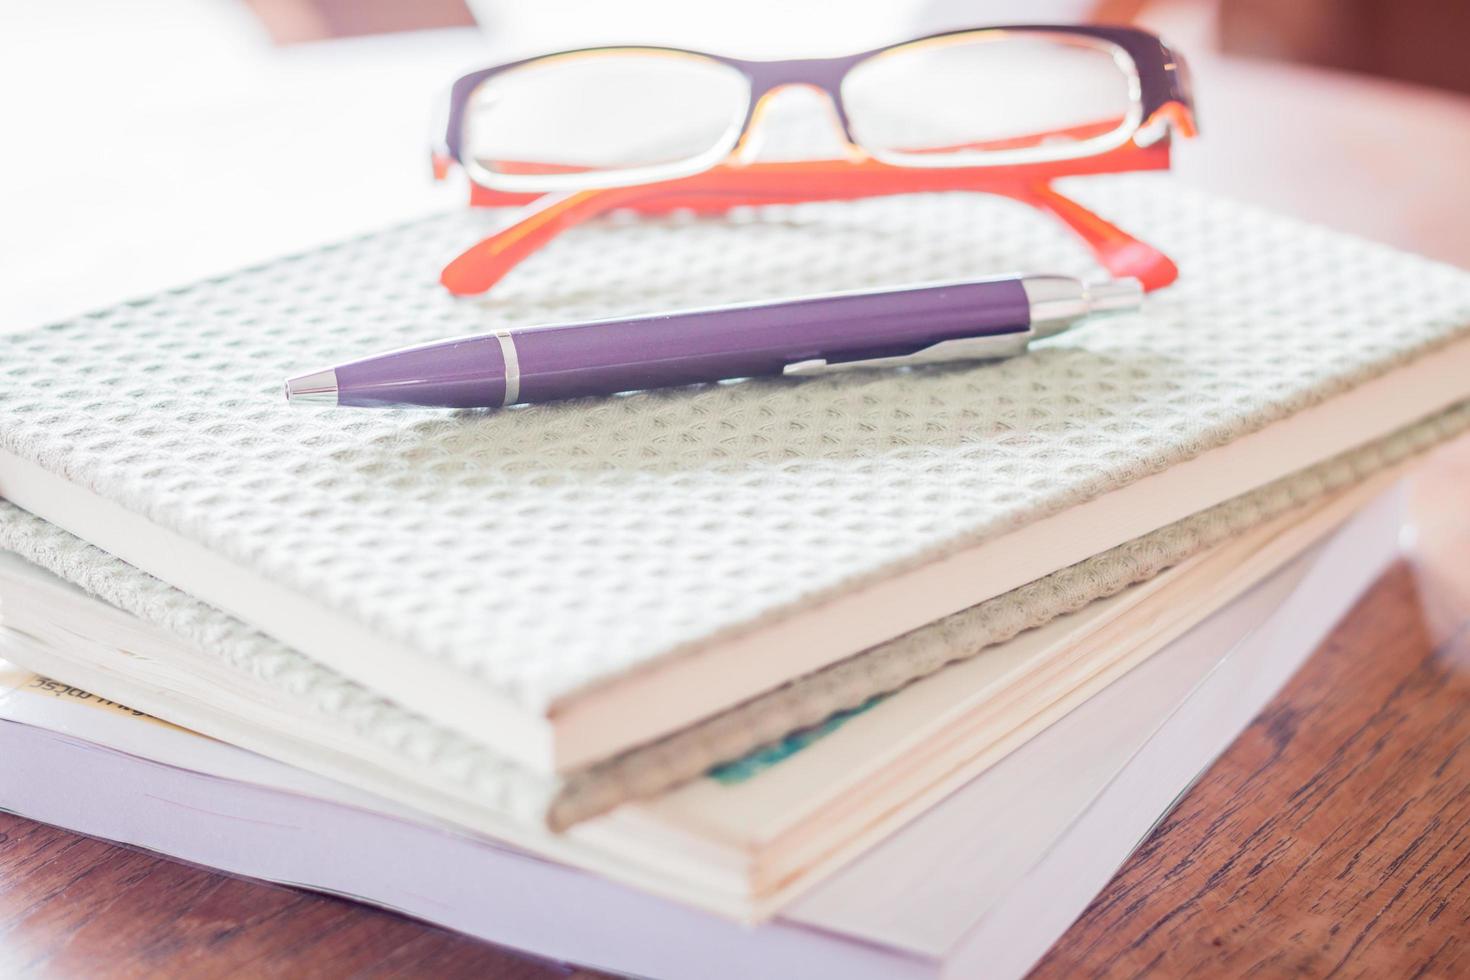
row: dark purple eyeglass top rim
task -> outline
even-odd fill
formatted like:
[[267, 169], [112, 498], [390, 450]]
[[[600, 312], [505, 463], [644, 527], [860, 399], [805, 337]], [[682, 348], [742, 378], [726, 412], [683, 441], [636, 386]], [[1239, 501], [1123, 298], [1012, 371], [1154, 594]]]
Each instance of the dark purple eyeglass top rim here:
[[545, 53], [481, 69], [458, 78], [452, 86], [444, 145], [451, 158], [460, 159], [464, 113], [470, 95], [483, 81], [497, 74], [547, 57], [619, 48], [628, 48], [696, 55], [736, 68], [750, 80], [751, 92], [744, 125], [748, 126], [755, 106], [766, 92], [786, 84], [811, 84], [829, 93], [845, 131], [849, 126], [840, 91], [842, 79], [857, 64], [882, 52], [918, 42], [980, 31], [1049, 32], [1092, 38], [1116, 44], [1130, 56], [1139, 75], [1143, 120], [1171, 101], [1194, 109], [1182, 60], [1157, 36], [1140, 29], [1122, 26], [1059, 24], [970, 26], [909, 39], [849, 55], [826, 58], [779, 60], [757, 60], [739, 59], [699, 50], [656, 45], [603, 45]]

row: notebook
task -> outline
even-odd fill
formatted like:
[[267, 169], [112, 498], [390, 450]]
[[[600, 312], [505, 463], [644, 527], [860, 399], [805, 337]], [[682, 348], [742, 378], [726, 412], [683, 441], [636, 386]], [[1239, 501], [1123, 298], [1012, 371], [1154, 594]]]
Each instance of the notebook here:
[[[18, 778], [0, 786], [0, 808], [227, 871], [353, 897], [541, 956], [639, 976], [754, 976], [788, 972], [799, 962], [803, 976], [1021, 976], [1064, 929], [1194, 776], [1272, 695], [1395, 552], [1401, 512], [1390, 495], [1165, 649], [852, 865], [754, 930], [469, 836], [374, 796], [155, 721], [84, 691], [0, 666], [0, 751], [19, 762]], [[861, 750], [867, 734], [847, 724], [773, 766], [827, 756], [826, 768]], [[862, 717], [876, 721], [882, 711], [926, 711], [931, 697], [909, 690]], [[14, 643], [14, 634], [0, 633], [0, 655]], [[179, 807], [189, 807], [190, 821], [175, 820]]]
[[454, 212], [0, 341], [0, 494], [343, 675], [486, 746], [529, 773], [567, 778], [916, 629], [1463, 402], [1470, 387], [1470, 274], [1179, 188], [1157, 174], [1079, 179], [1066, 191], [1169, 251], [1185, 275], [1138, 314], [1100, 321], [1010, 362], [731, 383], [505, 411], [459, 413], [306, 411], [283, 404], [280, 379], [302, 367], [426, 339], [502, 326], [1024, 269], [1098, 275], [1087, 253], [1028, 209], [978, 195], [936, 195], [759, 209], [730, 220], [606, 220], [563, 237], [480, 301], [454, 302], [435, 283], [434, 268], [504, 216]]

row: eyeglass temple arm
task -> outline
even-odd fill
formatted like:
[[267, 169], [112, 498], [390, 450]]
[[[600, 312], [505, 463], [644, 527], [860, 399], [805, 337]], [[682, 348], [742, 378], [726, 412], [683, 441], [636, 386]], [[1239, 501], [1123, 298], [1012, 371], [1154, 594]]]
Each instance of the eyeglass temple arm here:
[[480, 294], [488, 290], [518, 264], [567, 229], [615, 209], [632, 205], [641, 192], [646, 196], [649, 188], [643, 186], [579, 191], [566, 194], [541, 196], [512, 224], [475, 244], [451, 261], [442, 271], [439, 281], [453, 294], [459, 296]]
[[1076, 231], [1112, 275], [1137, 277], [1148, 290], [1162, 288], [1177, 279], [1177, 269], [1166, 256], [1051, 188], [1052, 177], [1168, 168], [1169, 148], [1167, 138], [1149, 147], [1127, 146], [1095, 158], [1084, 158], [1056, 168], [988, 168], [984, 171], [886, 167], [879, 164], [820, 161], [723, 167], [677, 181], [540, 196], [509, 194], [472, 186], [471, 203], [477, 205], [532, 203], [532, 209], [509, 226], [469, 248], [445, 267], [440, 281], [455, 296], [484, 293], [524, 259], [569, 228], [615, 209], [631, 208], [647, 215], [685, 209], [715, 215], [739, 206], [836, 200], [928, 191], [972, 190], [1000, 194], [1047, 211]]
[[1051, 214], [1066, 225], [1088, 245], [1104, 268], [1115, 278], [1137, 278], [1146, 292], [1151, 292], [1169, 286], [1179, 278], [1178, 268], [1168, 256], [1153, 246], [1129, 234], [1045, 183], [1037, 183], [1001, 193]]
[[[622, 206], [653, 214], [685, 209], [703, 213], [722, 213], [735, 207], [755, 203], [801, 203], [811, 199], [803, 196], [764, 199], [759, 202], [710, 194], [686, 194], [639, 200], [631, 194], [616, 194], [616, 190], [579, 191], [571, 194], [544, 198], [539, 206], [512, 225], [474, 245], [450, 262], [441, 273], [441, 282], [453, 295], [477, 295], [490, 289], [515, 266], [567, 229]], [[1113, 277], [1136, 277], [1149, 292], [1167, 286], [1178, 278], [1177, 266], [1158, 249], [1131, 235], [1042, 182], [991, 191], [1047, 211], [1079, 235]]]

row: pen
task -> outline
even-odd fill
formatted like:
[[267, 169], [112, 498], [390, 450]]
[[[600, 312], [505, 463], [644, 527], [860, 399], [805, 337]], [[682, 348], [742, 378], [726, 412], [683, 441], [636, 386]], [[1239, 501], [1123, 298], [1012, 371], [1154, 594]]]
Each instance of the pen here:
[[1059, 333], [1090, 313], [1137, 309], [1143, 292], [1137, 279], [1119, 279], [1090, 285], [1064, 275], [1014, 275], [988, 279], [829, 294], [775, 302], [743, 304], [566, 324], [500, 330], [393, 351], [288, 379], [285, 396], [292, 402], [350, 406], [494, 407], [759, 376], [806, 374], [855, 367], [888, 367], [953, 360], [1006, 358], [1024, 353], [1030, 341]]

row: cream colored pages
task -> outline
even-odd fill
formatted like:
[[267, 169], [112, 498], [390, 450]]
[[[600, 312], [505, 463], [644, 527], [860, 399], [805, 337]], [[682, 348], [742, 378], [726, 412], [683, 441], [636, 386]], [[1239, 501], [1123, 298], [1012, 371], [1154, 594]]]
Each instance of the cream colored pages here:
[[[1470, 274], [1179, 189], [1158, 175], [1080, 180], [1069, 191], [1175, 256], [1185, 275], [1141, 314], [1100, 321], [1012, 362], [741, 383], [490, 413], [302, 411], [280, 403], [280, 379], [304, 367], [420, 340], [501, 326], [1027, 269], [1096, 275], [1087, 253], [1034, 213], [977, 195], [939, 195], [761, 210], [738, 221], [603, 222], [566, 236], [479, 302], [453, 302], [435, 283], [436, 267], [500, 216], [451, 214], [0, 342], [0, 493], [341, 672], [539, 773], [575, 770], [669, 733], [894, 636], [1464, 399]], [[1002, 538], [1181, 467], [1200, 463], [1181, 486], [1092, 515], [1074, 554], [1057, 528], [999, 562], [979, 557]], [[1347, 414], [1306, 413], [1395, 370], [1397, 381]], [[1210, 453], [1303, 417], [1289, 443], [1260, 442], [1247, 460]], [[860, 590], [871, 617], [824, 614]], [[993, 568], [1016, 568], [1017, 581], [968, 577]]]

